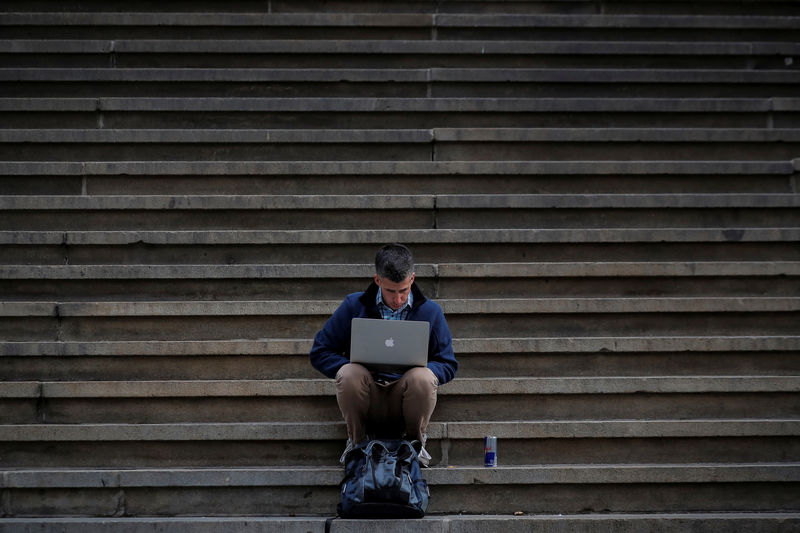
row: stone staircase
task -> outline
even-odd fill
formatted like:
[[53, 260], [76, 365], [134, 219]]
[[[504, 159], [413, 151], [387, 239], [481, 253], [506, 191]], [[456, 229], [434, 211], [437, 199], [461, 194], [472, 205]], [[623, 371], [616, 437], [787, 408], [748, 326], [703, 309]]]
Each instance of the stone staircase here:
[[[389, 241], [404, 242], [415, 252], [419, 285], [446, 311], [461, 369], [456, 380], [442, 388], [430, 431], [434, 468], [424, 471], [433, 491], [429, 518], [415, 522], [333, 521], [331, 532], [416, 531], [436, 533], [559, 531], [800, 531], [800, 29], [800, 4], [788, 1], [381, 1], [59, 2], [8, 0], [0, 18], [0, 532], [322, 532], [336, 507], [345, 434], [331, 384], [307, 363], [311, 338], [345, 295], [367, 286], [376, 249]], [[482, 468], [482, 436], [498, 435], [500, 468]]]

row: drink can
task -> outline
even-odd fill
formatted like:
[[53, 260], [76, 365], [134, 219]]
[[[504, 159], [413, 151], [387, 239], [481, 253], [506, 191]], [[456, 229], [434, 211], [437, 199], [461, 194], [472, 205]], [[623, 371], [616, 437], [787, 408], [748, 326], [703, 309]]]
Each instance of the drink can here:
[[484, 446], [484, 467], [497, 467], [497, 436], [486, 436]]

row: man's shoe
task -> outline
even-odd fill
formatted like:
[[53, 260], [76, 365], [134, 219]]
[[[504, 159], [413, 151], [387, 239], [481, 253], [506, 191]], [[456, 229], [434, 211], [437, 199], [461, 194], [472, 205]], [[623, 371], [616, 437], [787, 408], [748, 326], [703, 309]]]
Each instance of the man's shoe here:
[[[427, 435], [425, 434], [421, 443], [420, 444], [420, 449], [418, 453], [418, 460], [421, 467], [428, 468], [432, 458], [431, 456], [424, 447], [427, 440]], [[346, 446], [339, 460], [340, 464], [345, 465], [347, 453], [358, 447], [365, 442], [367, 442], [371, 439], [368, 438], [360, 444], [356, 444], [350, 439], [347, 440]]]

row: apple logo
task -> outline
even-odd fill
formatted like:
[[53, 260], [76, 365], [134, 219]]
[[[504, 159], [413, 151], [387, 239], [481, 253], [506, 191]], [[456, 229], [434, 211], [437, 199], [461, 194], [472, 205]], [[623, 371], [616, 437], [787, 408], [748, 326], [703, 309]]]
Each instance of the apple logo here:
[[393, 338], [390, 338], [385, 340], [385, 346], [390, 348], [394, 347], [394, 342]]

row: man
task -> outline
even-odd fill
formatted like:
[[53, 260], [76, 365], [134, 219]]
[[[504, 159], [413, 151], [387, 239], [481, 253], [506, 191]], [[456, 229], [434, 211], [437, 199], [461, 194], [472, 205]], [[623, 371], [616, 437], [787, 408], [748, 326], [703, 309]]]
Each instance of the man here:
[[[438, 387], [454, 378], [458, 365], [452, 349], [452, 338], [440, 305], [426, 298], [415, 283], [413, 256], [408, 248], [399, 244], [390, 244], [381, 248], [376, 255], [374, 280], [365, 292], [349, 294], [315, 337], [310, 356], [311, 365], [329, 378], [335, 378], [338, 403], [347, 427], [348, 441], [342, 461], [349, 450], [367, 439], [367, 430], [381, 431], [394, 430], [422, 443], [422, 449], [419, 455], [421, 464], [427, 466], [431, 457], [424, 448], [427, 437], [425, 432], [436, 403]], [[349, 362], [351, 323], [352, 318], [367, 318], [426, 321], [430, 324], [427, 367], [413, 367], [403, 373], [387, 373], [371, 371], [359, 364]]]

